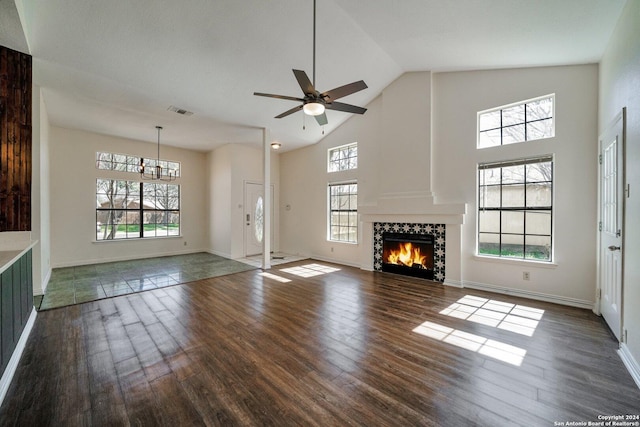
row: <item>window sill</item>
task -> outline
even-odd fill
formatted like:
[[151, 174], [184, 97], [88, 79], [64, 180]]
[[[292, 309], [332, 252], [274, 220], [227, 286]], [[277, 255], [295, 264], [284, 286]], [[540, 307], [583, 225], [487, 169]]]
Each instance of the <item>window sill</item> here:
[[102, 243], [121, 242], [144, 241], [162, 239], [170, 239], [183, 238], [183, 235], [176, 235], [174, 236], [162, 236], [137, 238], [121, 239], [114, 239], [98, 240], [94, 240], [90, 242], [92, 243], [100, 244]]
[[356, 245], [358, 245], [358, 242], [351, 242], [335, 240], [327, 239], [327, 242], [332, 244], [336, 243], [337, 244]]
[[542, 268], [553, 269], [558, 267], [558, 264], [554, 262], [544, 262], [540, 261], [519, 259], [515, 259], [500, 257], [496, 257], [477, 255], [477, 254], [472, 257], [478, 261], [494, 263], [503, 264], [517, 265], [524, 266], [532, 266]]

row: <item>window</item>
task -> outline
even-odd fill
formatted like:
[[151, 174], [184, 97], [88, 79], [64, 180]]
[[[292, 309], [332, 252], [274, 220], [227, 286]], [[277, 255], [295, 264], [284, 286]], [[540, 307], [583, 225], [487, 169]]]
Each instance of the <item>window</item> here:
[[97, 179], [96, 190], [96, 241], [139, 238], [176, 236], [180, 234], [180, 185], [157, 183], [145, 183], [134, 181], [103, 179]]
[[357, 213], [357, 183], [344, 183], [342, 184], [329, 184], [329, 240], [333, 241], [353, 243], [357, 243], [358, 222]]
[[[141, 157], [129, 155], [103, 152], [96, 152], [96, 165], [97, 169], [118, 171], [125, 172], [139, 173], [140, 169]], [[176, 177], [180, 177], [180, 163], [171, 161], [160, 160], [160, 165], [163, 169], [175, 171]], [[157, 159], [144, 158], [145, 167], [154, 168], [158, 162]]]
[[479, 182], [478, 219], [478, 254], [483, 255], [544, 261], [551, 261], [552, 251], [552, 211], [553, 189], [553, 163], [551, 155], [540, 158], [478, 165]]
[[553, 137], [555, 132], [554, 119], [554, 108], [555, 94], [542, 97], [478, 113], [478, 148], [485, 148], [522, 142], [545, 138]]
[[330, 149], [328, 152], [328, 172], [333, 172], [357, 169], [357, 162], [358, 158], [357, 147], [357, 142], [346, 145]]

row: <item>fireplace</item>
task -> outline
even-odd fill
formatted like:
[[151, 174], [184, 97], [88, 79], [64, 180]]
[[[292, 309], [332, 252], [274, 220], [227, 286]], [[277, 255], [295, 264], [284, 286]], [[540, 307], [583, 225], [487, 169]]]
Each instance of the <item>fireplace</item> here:
[[434, 280], [434, 236], [430, 234], [417, 234], [386, 232], [382, 234], [382, 271]]
[[[393, 222], [373, 222], [373, 271], [384, 271], [402, 274], [407, 274], [414, 277], [420, 277], [444, 283], [445, 277], [445, 262], [446, 228], [445, 224]], [[424, 255], [428, 258], [414, 266], [412, 262], [402, 262], [411, 266], [402, 265], [398, 266], [386, 261], [387, 257], [383, 256], [385, 251], [385, 246], [403, 244], [402, 243], [411, 243], [411, 253], [416, 244], [420, 249], [420, 260]], [[403, 246], [405, 252], [408, 252], [407, 246]], [[385, 239], [390, 241], [385, 245]]]

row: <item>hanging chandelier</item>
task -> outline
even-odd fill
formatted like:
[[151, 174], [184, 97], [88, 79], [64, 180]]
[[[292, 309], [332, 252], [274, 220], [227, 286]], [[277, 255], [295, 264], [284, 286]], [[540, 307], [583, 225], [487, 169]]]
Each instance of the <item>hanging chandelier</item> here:
[[155, 166], [151, 165], [149, 166], [145, 165], [144, 158], [140, 158], [140, 165], [139, 169], [141, 178], [147, 180], [175, 181], [177, 175], [176, 171], [168, 168], [164, 168], [161, 166], [160, 155], [160, 132], [163, 128], [160, 126], [155, 126], [158, 132], [157, 153], [157, 158], [155, 162]]

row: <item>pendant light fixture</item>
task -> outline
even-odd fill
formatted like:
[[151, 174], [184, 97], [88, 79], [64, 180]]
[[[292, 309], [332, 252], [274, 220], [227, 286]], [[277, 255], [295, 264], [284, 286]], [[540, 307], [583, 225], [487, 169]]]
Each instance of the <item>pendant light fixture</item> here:
[[160, 132], [163, 128], [160, 126], [156, 126], [158, 134], [157, 151], [157, 158], [155, 162], [155, 166], [146, 166], [143, 158], [140, 159], [140, 165], [139, 169], [141, 178], [147, 180], [175, 181], [177, 175], [176, 171], [161, 166], [160, 155]]

